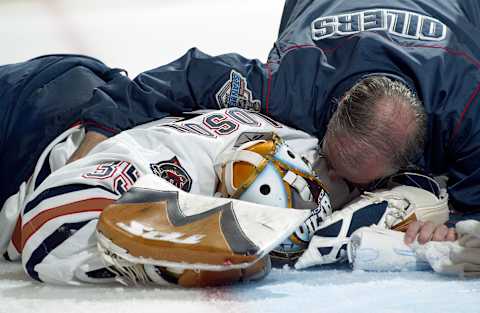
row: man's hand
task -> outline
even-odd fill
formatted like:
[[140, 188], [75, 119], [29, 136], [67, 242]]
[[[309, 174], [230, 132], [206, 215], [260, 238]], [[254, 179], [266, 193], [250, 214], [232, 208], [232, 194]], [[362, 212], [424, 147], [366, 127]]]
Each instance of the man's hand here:
[[425, 244], [421, 244], [414, 242], [411, 246], [414, 250], [418, 258], [422, 260], [426, 260], [436, 272], [449, 275], [453, 274], [457, 274], [464, 277], [480, 277], [480, 222], [475, 220], [464, 220], [458, 222], [455, 226], [455, 233], [459, 240], [453, 241], [432, 241]]
[[99, 143], [107, 139], [107, 137], [99, 133], [91, 131], [90, 131], [86, 133], [84, 138], [82, 142], [76, 151], [75, 151], [67, 162], [67, 164], [79, 159], [85, 156], [92, 149]]
[[445, 225], [436, 225], [431, 222], [416, 221], [410, 224], [406, 232], [404, 240], [406, 244], [412, 244], [416, 238], [419, 244], [424, 244], [430, 241], [456, 241], [456, 233], [454, 228], [449, 228]]

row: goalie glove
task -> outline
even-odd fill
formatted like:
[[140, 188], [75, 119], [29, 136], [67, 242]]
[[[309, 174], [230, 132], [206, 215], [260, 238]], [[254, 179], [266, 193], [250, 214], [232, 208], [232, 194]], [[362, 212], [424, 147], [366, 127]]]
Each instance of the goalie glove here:
[[430, 221], [436, 224], [442, 224], [448, 220], [449, 213], [448, 208], [448, 197], [445, 189], [441, 189], [438, 195], [424, 189], [411, 186], [401, 185], [388, 190], [381, 190], [373, 192], [366, 192], [342, 209], [335, 212], [320, 224], [307, 249], [295, 264], [295, 268], [300, 269], [312, 266], [340, 262], [346, 260], [346, 249], [349, 238], [354, 231], [364, 226], [376, 225], [382, 228], [404, 231], [412, 221]]

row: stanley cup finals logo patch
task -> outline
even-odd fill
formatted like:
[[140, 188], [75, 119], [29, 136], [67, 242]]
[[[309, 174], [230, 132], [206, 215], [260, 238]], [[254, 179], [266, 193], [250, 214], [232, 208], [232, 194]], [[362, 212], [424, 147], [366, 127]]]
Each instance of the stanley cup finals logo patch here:
[[181, 165], [177, 157], [173, 157], [172, 159], [155, 163], [150, 164], [150, 167], [153, 173], [163, 179], [175, 186], [187, 192], [191, 191], [192, 182], [191, 178], [187, 172]]
[[220, 89], [216, 94], [216, 101], [220, 108], [239, 107], [239, 108], [251, 110], [259, 112], [261, 104], [259, 100], [254, 100], [252, 94], [251, 90], [247, 89], [247, 82], [245, 78], [239, 73], [234, 70], [230, 71], [230, 78]]

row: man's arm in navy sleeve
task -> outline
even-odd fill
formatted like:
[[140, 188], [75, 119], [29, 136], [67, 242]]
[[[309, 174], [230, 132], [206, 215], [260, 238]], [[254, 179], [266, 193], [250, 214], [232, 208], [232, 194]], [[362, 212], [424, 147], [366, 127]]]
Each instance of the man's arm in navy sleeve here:
[[237, 54], [228, 54], [212, 57], [193, 47], [181, 58], [171, 63], [140, 74], [133, 80], [121, 75], [114, 79], [106, 85], [96, 89], [89, 104], [82, 114], [82, 118], [87, 130], [110, 136], [120, 131], [163, 117], [201, 109], [216, 109], [224, 107], [256, 105], [259, 109], [264, 98], [266, 80], [266, 71], [263, 64], [257, 60], [247, 59]]
[[475, 27], [480, 28], [480, 1], [476, 0], [466, 0], [462, 1], [459, 1], [459, 7], [461, 11], [470, 23], [472, 23]]
[[[467, 214], [480, 212], [480, 193], [479, 191], [480, 181], [480, 114], [479, 109], [467, 110], [464, 119], [460, 120], [453, 134], [449, 144], [451, 150], [450, 155], [451, 160], [449, 166], [447, 174], [449, 178], [448, 183], [448, 191], [451, 205], [454, 210]], [[473, 101], [480, 104], [480, 97], [478, 94]]]

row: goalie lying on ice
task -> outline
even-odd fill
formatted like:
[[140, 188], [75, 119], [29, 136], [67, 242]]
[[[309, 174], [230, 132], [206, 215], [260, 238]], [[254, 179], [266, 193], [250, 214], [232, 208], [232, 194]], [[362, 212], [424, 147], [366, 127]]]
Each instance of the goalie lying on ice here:
[[[279, 263], [294, 263], [306, 248], [312, 236], [338, 215], [331, 212], [328, 188], [314, 174], [310, 165], [315, 157], [318, 140], [302, 132], [286, 127], [259, 114], [238, 109], [225, 109], [181, 121], [159, 121], [124, 132], [98, 145], [84, 158], [66, 165], [66, 161], [77, 147], [84, 133], [82, 128], [72, 128], [54, 140], [40, 156], [33, 177], [21, 185], [17, 194], [6, 202], [0, 216], [1, 235], [0, 242], [6, 258], [13, 260], [21, 259], [24, 268], [30, 277], [43, 282], [75, 284], [86, 282], [134, 281], [187, 286], [210, 286], [262, 278], [270, 271], [270, 258]], [[400, 207], [387, 205], [379, 221], [351, 218], [357, 228], [385, 221], [387, 215], [396, 214], [399, 220], [386, 226], [396, 225], [408, 217], [415, 217], [414, 206]], [[444, 209], [440, 207], [440, 221], [444, 221]]]
[[[30, 277], [43, 282], [62, 283], [97, 282], [117, 280], [119, 275], [124, 279], [152, 280], [156, 282], [177, 282], [186, 286], [213, 285], [263, 277], [270, 268], [269, 251], [275, 248], [312, 214], [319, 215], [329, 210], [328, 195], [318, 179], [314, 176], [306, 157], [312, 160], [318, 140], [302, 132], [286, 127], [259, 114], [234, 108], [213, 112], [183, 121], [159, 121], [124, 132], [98, 145], [84, 158], [66, 165], [66, 161], [82, 139], [84, 132], [82, 128], [72, 128], [54, 140], [39, 158], [32, 178], [21, 185], [17, 194], [5, 203], [0, 220], [2, 231], [0, 243], [5, 256], [12, 260], [21, 259], [24, 269]], [[106, 223], [102, 224], [102, 238], [120, 246], [126, 243], [132, 256], [155, 259], [160, 258], [160, 264], [177, 266], [139, 266], [110, 257], [106, 259], [115, 263], [105, 265], [104, 249], [97, 250], [96, 227], [103, 209], [120, 199], [104, 213], [107, 218], [126, 218], [119, 206], [133, 206], [127, 201], [148, 202], [148, 198], [133, 198], [134, 192], [126, 192], [136, 183], [142, 184], [141, 178], [150, 174], [157, 177], [155, 201], [166, 204], [167, 211], [149, 211], [144, 207], [130, 223], [123, 219], [109, 227]], [[163, 255], [134, 255], [130, 242], [120, 241], [114, 232], [135, 235], [139, 225], [143, 227], [137, 243], [145, 243], [149, 235], [157, 245], [149, 248], [148, 253], [162, 249]], [[275, 207], [255, 205], [241, 200], [256, 200], [250, 197], [268, 197], [275, 200], [275, 204], [282, 207], [296, 206], [306, 210], [288, 210]], [[164, 216], [159, 225], [132, 223], [152, 212], [156, 222]], [[276, 179], [270, 187], [266, 182], [258, 187], [255, 183], [257, 174], [267, 180]], [[212, 197], [218, 192], [227, 197], [244, 198], [239, 200]], [[317, 202], [325, 207], [319, 211]], [[224, 179], [219, 189], [219, 177]], [[160, 231], [152, 226], [164, 227]], [[123, 222], [123, 230], [117, 228]], [[152, 210], [160, 208], [152, 205]]]

